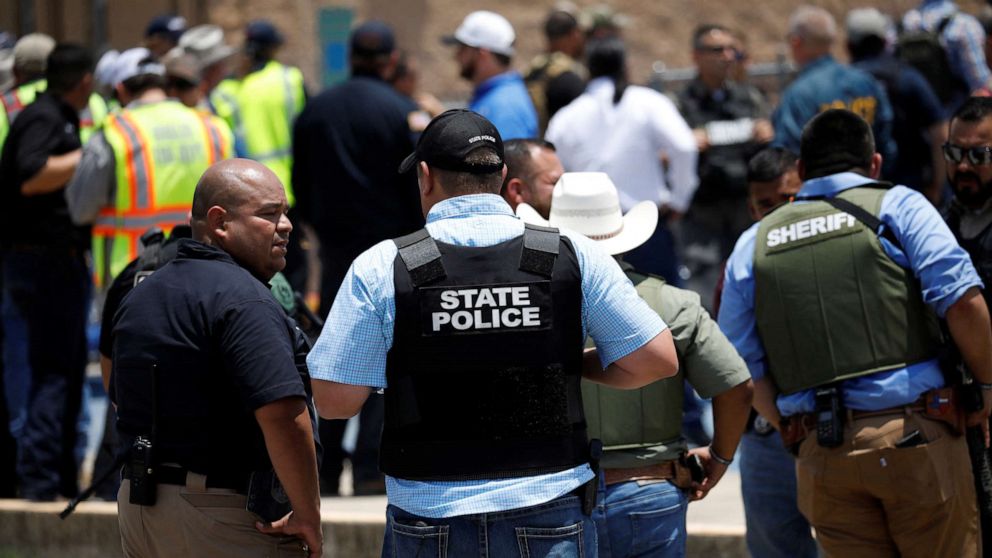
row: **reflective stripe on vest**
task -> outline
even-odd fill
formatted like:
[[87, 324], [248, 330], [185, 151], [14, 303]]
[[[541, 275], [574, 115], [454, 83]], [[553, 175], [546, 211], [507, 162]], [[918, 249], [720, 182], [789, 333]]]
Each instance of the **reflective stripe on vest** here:
[[137, 256], [139, 238], [148, 228], [157, 227], [167, 232], [176, 224], [187, 221], [196, 182], [208, 166], [226, 157], [230, 151], [230, 132], [220, 130], [220, 124], [174, 100], [165, 100], [124, 110], [108, 119], [104, 129], [105, 136], [114, 153], [116, 164], [116, 198], [113, 204], [102, 209], [93, 228], [95, 266], [98, 284], [104, 284]]
[[125, 153], [122, 161], [118, 159], [117, 164], [124, 163], [128, 179], [127, 184], [130, 190], [132, 208], [147, 208], [153, 192], [153, 172], [145, 146], [150, 144], [141, 136], [137, 127], [129, 118], [126, 110], [117, 115], [109, 121], [109, 125], [118, 131], [125, 140]]
[[303, 78], [299, 70], [270, 60], [262, 68], [247, 75], [239, 82], [230, 81], [222, 82], [212, 95], [217, 113], [229, 122], [235, 135], [239, 155], [261, 162], [274, 172], [285, 187], [288, 200], [291, 206], [295, 203], [291, 185], [292, 151], [292, 127], [304, 104]]

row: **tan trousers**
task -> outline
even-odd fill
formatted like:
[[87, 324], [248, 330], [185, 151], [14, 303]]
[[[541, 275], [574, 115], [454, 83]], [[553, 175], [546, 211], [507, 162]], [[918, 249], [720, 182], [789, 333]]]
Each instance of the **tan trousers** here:
[[129, 558], [201, 557], [272, 558], [307, 556], [302, 542], [294, 537], [266, 535], [256, 530], [255, 523], [261, 519], [245, 509], [246, 497], [228, 489], [205, 488], [205, 476], [187, 473], [187, 486], [162, 484], [158, 486], [156, 506], [137, 506], [129, 503], [130, 481], [125, 479], [122, 484], [118, 496], [119, 521], [124, 555]]
[[[836, 449], [819, 447], [814, 432], [802, 443], [797, 464], [798, 498], [799, 509], [816, 529], [817, 538], [827, 557], [864, 558], [898, 557], [967, 558], [980, 556], [977, 506], [966, 442], [963, 436], [955, 436], [945, 424], [913, 413], [849, 420], [845, 430], [844, 444]], [[926, 442], [912, 447], [896, 448], [895, 443], [918, 429]]]

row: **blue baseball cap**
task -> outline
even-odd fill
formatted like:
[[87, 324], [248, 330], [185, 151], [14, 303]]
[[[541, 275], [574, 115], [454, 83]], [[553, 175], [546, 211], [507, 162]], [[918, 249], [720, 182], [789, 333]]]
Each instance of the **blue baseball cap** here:
[[183, 17], [170, 14], [156, 16], [149, 23], [145, 31], [145, 38], [155, 35], [166, 35], [174, 42], [178, 42], [179, 38], [187, 29], [187, 20]]
[[247, 42], [265, 45], [278, 45], [284, 43], [284, 37], [270, 21], [266, 20], [255, 20], [248, 23], [245, 33], [245, 38]]

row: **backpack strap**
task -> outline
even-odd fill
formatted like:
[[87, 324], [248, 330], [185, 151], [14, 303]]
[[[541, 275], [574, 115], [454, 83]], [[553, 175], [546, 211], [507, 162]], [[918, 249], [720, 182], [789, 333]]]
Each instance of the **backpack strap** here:
[[441, 260], [441, 255], [436, 243], [425, 228], [408, 235], [393, 240], [397, 247], [400, 256], [410, 276], [414, 287], [418, 287], [422, 285], [442, 279], [447, 276]]
[[530, 224], [525, 224], [525, 229], [523, 237], [523, 248], [521, 254], [519, 269], [525, 271], [545, 276], [550, 279], [552, 275], [557, 256], [559, 252], [560, 236], [558, 229]]

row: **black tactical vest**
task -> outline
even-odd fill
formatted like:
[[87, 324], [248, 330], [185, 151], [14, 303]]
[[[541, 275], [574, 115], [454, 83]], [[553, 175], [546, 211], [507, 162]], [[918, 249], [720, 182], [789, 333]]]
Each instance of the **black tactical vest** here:
[[394, 263], [395, 307], [394, 341], [387, 357], [384, 424], [380, 453], [381, 471], [397, 478], [424, 480], [459, 480], [505, 478], [561, 471], [588, 462], [588, 444], [580, 387], [583, 341], [581, 312], [582, 298], [580, 270], [574, 247], [555, 230], [528, 225], [523, 236], [490, 247], [464, 247], [435, 242], [425, 230], [394, 240], [400, 250]]
[[963, 238], [961, 234], [961, 208], [952, 203], [944, 213], [945, 220], [960, 245], [969, 255], [985, 286], [982, 292], [987, 304], [992, 305], [992, 225], [987, 226], [982, 232], [970, 239]]

